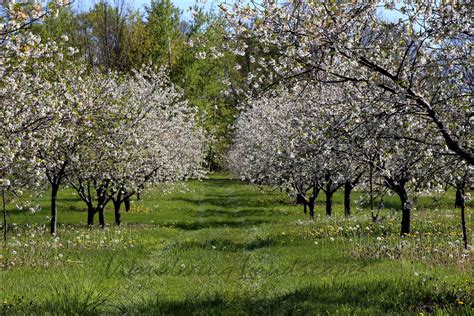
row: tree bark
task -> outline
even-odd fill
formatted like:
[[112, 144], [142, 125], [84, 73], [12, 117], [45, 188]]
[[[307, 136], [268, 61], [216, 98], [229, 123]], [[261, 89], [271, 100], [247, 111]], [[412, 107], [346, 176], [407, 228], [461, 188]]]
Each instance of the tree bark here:
[[331, 189], [329, 187], [328, 190], [325, 191], [326, 197], [326, 215], [328, 216], [332, 216], [332, 212], [333, 198], [333, 191], [329, 190]]
[[406, 190], [404, 187], [399, 187], [397, 191], [398, 194], [402, 205], [402, 214], [401, 231], [400, 235], [402, 236], [406, 235], [410, 233], [411, 217], [411, 209], [408, 204], [408, 198]]
[[370, 206], [371, 210], [372, 218], [374, 218], [374, 214], [373, 191], [373, 166], [372, 161], [370, 165], [369, 180], [370, 200]]
[[56, 234], [57, 230], [57, 198], [59, 187], [59, 181], [55, 181], [52, 183], [51, 200], [51, 214], [50, 231], [52, 235]]
[[7, 219], [6, 200], [6, 196], [5, 189], [2, 189], [2, 200], [3, 218], [3, 238], [5, 245], [7, 242], [7, 231], [8, 233]]
[[[307, 204], [308, 204], [309, 210], [310, 219], [313, 220], [314, 220], [314, 215], [315, 203], [315, 199], [310, 199], [310, 200]], [[306, 202], [305, 204], [305, 208], [306, 208]]]
[[114, 209], [115, 222], [117, 226], [120, 226], [121, 224], [121, 210], [120, 212], [121, 202], [119, 201], [113, 201]]
[[348, 180], [347, 179], [344, 185], [344, 204], [345, 216], [347, 217], [351, 216], [351, 197], [350, 197], [353, 187], [350, 181]]
[[124, 201], [125, 211], [128, 212], [129, 212], [131, 207], [130, 198], [131, 197], [125, 197], [123, 203]]
[[304, 214], [307, 214], [307, 204], [306, 199], [304, 195], [300, 193], [298, 193], [296, 197], [296, 204], [298, 205], [302, 204], [304, 208]]
[[103, 207], [98, 207], [99, 219], [99, 223], [101, 227], [101, 228], [105, 228], [105, 211]]
[[465, 195], [464, 188], [460, 189], [458, 189], [460, 192], [460, 198], [461, 218], [461, 222], [463, 234], [463, 237], [464, 249], [467, 249], [468, 241], [467, 230], [466, 226], [465, 213]]
[[455, 202], [455, 208], [461, 208], [462, 206], [463, 201], [461, 200], [464, 200], [463, 193], [463, 189], [459, 188], [456, 189]]
[[87, 203], [88, 208], [87, 209], [87, 224], [88, 226], [92, 226], [94, 223], [94, 217], [96, 213], [96, 211], [93, 206], [92, 203]]
[[314, 213], [315, 207], [315, 202], [319, 193], [320, 189], [320, 188], [315, 185], [313, 185], [313, 191], [311, 195], [306, 203], [307, 204], [309, 208], [310, 218], [312, 220], [314, 220], [314, 216], [315, 212]]

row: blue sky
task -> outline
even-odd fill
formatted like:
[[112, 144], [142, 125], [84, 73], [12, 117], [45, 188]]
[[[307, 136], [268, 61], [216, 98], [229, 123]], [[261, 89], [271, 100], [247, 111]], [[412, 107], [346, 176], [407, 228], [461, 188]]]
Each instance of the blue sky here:
[[[189, 8], [198, 2], [201, 6], [203, 1], [201, 0], [172, 0], [173, 3], [182, 10], [183, 14], [186, 17], [190, 15], [187, 12]], [[143, 8], [144, 5], [149, 5], [150, 0], [127, 0], [128, 4], [133, 5], [134, 8]], [[96, 0], [76, 0], [76, 7], [83, 9], [85, 7], [89, 6], [95, 2], [99, 2]], [[207, 0], [205, 6], [209, 10], [212, 6], [216, 7], [218, 2], [217, 0]], [[109, 1], [113, 3], [113, 0]]]

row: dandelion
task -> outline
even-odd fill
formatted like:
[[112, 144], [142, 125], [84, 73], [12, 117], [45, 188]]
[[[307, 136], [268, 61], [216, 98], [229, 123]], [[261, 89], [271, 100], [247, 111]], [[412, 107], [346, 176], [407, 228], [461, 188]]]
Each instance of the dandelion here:
[[332, 241], [336, 240], [332, 237], [329, 239]]

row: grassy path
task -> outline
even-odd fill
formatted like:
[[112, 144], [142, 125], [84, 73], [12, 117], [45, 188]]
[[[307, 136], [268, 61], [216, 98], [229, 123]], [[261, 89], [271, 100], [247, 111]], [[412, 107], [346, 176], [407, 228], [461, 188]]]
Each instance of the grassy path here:
[[[141, 201], [132, 203], [132, 213], [124, 214], [125, 225], [119, 229], [111, 226], [104, 231], [97, 228], [91, 230], [83, 226], [85, 215], [82, 205], [72, 191], [64, 190], [59, 201], [61, 229], [57, 238], [50, 237], [40, 224], [46, 224], [45, 211], [34, 214], [10, 210], [11, 219], [17, 223], [7, 248], [2, 248], [3, 269], [0, 278], [0, 313], [59, 313], [93, 314], [100, 313], [129, 314], [202, 314], [254, 315], [321, 314], [416, 314], [436, 311], [468, 315], [472, 310], [472, 266], [469, 260], [460, 265], [456, 216], [455, 211], [447, 211], [449, 199], [437, 206], [443, 211], [425, 210], [414, 214], [414, 229], [431, 235], [409, 237], [408, 245], [396, 250], [401, 241], [398, 237], [398, 214], [387, 211], [381, 224], [372, 224], [366, 211], [357, 214], [348, 221], [337, 215], [334, 219], [325, 219], [321, 200], [318, 205], [319, 217], [313, 222], [308, 222], [300, 207], [292, 205], [290, 200], [278, 191], [267, 191], [218, 175], [204, 181], [192, 181], [185, 186], [179, 186], [171, 193], [154, 190], [146, 193]], [[442, 257], [422, 252], [453, 243]], [[335, 214], [342, 214], [342, 196], [336, 195]], [[34, 201], [46, 207], [47, 199]], [[108, 209], [107, 221], [112, 224], [111, 213]], [[386, 203], [396, 205], [395, 199]], [[455, 255], [449, 258], [449, 250]]]

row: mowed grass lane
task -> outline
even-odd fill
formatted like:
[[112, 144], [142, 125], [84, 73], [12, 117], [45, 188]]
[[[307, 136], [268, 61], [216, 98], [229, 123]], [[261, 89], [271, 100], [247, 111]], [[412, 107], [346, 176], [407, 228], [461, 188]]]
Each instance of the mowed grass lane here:
[[[324, 195], [318, 200], [316, 221], [310, 223], [298, 205], [280, 191], [250, 185], [216, 174], [205, 180], [150, 190], [143, 194], [141, 201], [133, 201], [131, 212], [123, 215], [124, 225], [120, 228], [113, 227], [113, 210], [107, 209], [108, 229], [85, 228], [86, 209], [71, 189], [62, 190], [59, 205], [60, 231], [56, 237], [49, 236], [47, 222], [47, 197], [31, 199], [45, 210], [33, 213], [10, 209], [10, 220], [17, 223], [9, 233], [9, 244], [1, 250], [2, 271], [0, 275], [0, 311], [7, 314], [15, 313], [90, 314], [102, 313], [131, 314], [224, 314], [235, 315], [328, 314], [409, 314], [430, 313], [469, 314], [473, 312], [472, 252], [463, 252], [460, 244], [459, 211], [452, 209], [452, 193], [436, 202], [427, 197], [420, 199], [413, 217], [413, 235], [403, 240], [398, 237], [399, 223], [398, 202], [396, 197], [388, 197], [379, 223], [371, 223], [369, 210], [354, 210], [355, 214], [350, 220], [343, 219], [342, 194], [335, 195], [335, 216], [331, 220], [324, 217]], [[470, 215], [467, 222], [473, 227]]]

